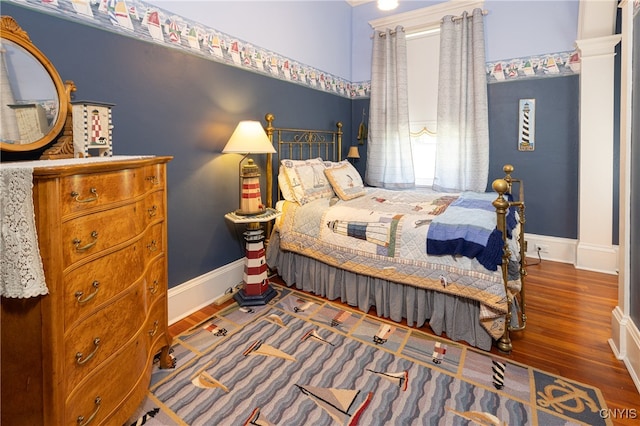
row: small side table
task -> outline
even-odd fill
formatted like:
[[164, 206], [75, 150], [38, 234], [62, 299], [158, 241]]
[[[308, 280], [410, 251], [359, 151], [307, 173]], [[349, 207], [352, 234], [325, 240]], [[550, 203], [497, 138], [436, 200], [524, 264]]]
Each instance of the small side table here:
[[263, 305], [269, 302], [272, 298], [276, 296], [276, 291], [270, 286], [268, 278], [264, 244], [265, 237], [262, 223], [268, 222], [275, 219], [282, 213], [272, 208], [267, 208], [263, 214], [245, 216], [236, 214], [235, 212], [227, 213], [224, 217], [236, 224], [246, 224], [246, 229], [244, 235], [246, 251], [245, 252], [245, 259], [244, 278], [241, 289], [234, 294], [234, 298], [240, 306], [252, 306]]

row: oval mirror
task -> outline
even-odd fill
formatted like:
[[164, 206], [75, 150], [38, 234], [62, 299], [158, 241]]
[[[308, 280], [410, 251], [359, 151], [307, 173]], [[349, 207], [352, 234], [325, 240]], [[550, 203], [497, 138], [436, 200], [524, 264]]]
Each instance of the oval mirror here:
[[36, 48], [27, 35], [12, 17], [2, 15], [0, 26], [0, 151], [29, 151], [38, 149], [52, 142], [60, 133], [67, 117], [68, 101], [64, 85], [56, 69], [44, 55]]

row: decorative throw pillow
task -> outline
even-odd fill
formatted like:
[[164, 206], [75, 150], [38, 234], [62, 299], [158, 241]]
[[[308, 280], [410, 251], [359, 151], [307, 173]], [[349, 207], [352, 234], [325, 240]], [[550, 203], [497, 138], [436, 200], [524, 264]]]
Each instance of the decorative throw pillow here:
[[359, 173], [352, 164], [345, 160], [343, 160], [339, 165], [334, 167], [325, 169], [325, 174], [336, 194], [343, 200], [349, 200], [363, 195], [366, 193], [362, 179]]
[[297, 201], [291, 188], [288, 181], [284, 171], [284, 167], [280, 167], [278, 175], [278, 186], [283, 199], [289, 201], [297, 202]]
[[319, 198], [330, 198], [334, 196], [333, 190], [324, 173], [325, 165], [321, 158], [306, 160], [282, 160], [280, 170], [282, 170], [287, 182], [293, 198], [302, 205]]

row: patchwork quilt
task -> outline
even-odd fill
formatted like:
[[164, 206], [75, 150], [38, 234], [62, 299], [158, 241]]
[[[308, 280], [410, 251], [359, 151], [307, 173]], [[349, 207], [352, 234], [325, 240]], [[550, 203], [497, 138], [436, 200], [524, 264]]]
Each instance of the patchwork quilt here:
[[[428, 255], [426, 247], [429, 230], [433, 222], [447, 211], [449, 206], [465, 194], [439, 193], [425, 189], [409, 191], [396, 191], [368, 187], [365, 196], [346, 201], [323, 198], [301, 205], [291, 202], [283, 202], [280, 208], [283, 212], [274, 229], [279, 233], [280, 249], [295, 252], [356, 273], [377, 277], [396, 282], [464, 297], [480, 302], [482, 308], [480, 322], [494, 338], [499, 338], [504, 330], [504, 316], [507, 311], [507, 298], [500, 268], [488, 269], [476, 258], [456, 255]], [[493, 223], [484, 223], [484, 227], [495, 228], [496, 219], [494, 212], [485, 216]], [[498, 194], [489, 194], [482, 196], [495, 199]], [[499, 257], [503, 253], [500, 244]]]
[[[498, 196], [494, 193], [483, 193], [465, 192], [448, 207], [445, 212], [434, 219], [429, 227], [426, 244], [427, 254], [440, 255], [460, 255], [476, 259], [485, 267], [490, 270], [497, 270], [502, 261], [504, 243], [502, 232], [496, 228], [496, 212], [492, 203]], [[507, 214], [507, 234], [510, 239], [513, 230], [517, 224], [515, 208], [511, 207]]]

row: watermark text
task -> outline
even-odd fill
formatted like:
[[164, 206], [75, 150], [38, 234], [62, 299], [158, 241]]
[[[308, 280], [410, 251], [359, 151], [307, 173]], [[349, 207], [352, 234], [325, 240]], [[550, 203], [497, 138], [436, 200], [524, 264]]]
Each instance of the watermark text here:
[[640, 414], [637, 409], [633, 408], [615, 408], [613, 409], [601, 409], [599, 412], [600, 417], [604, 419], [610, 418], [613, 419], [640, 419]]

